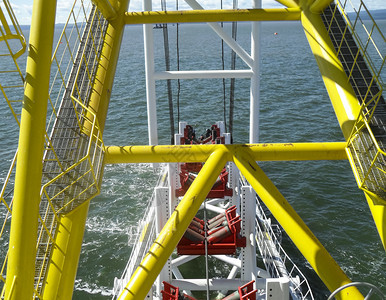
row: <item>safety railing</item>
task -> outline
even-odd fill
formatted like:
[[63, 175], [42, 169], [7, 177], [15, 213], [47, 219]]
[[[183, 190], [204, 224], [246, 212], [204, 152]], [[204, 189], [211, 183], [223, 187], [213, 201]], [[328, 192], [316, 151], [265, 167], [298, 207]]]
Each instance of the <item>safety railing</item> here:
[[[360, 113], [356, 121], [347, 145], [347, 154], [359, 187], [364, 191], [378, 195], [377, 200], [386, 202], [386, 104], [383, 94], [384, 84], [386, 73], [384, 69], [386, 57], [386, 41], [385, 37], [363, 1], [355, 3], [348, 0], [344, 1], [337, 1], [337, 5], [331, 5], [323, 14], [332, 16], [328, 25], [328, 31], [338, 53], [340, 59], [361, 106]], [[350, 13], [346, 11], [355, 11]]]
[[[66, 212], [99, 192], [99, 182], [101, 174], [104, 146], [102, 138], [102, 134], [99, 128], [96, 115], [88, 109], [76, 99], [73, 97], [74, 101], [83, 107], [85, 112], [89, 113], [93, 118], [90, 120], [86, 119], [84, 115], [78, 115], [78, 119], [85, 120], [83, 126], [83, 132], [80, 138], [82, 146], [80, 147], [86, 150], [83, 157], [80, 157], [73, 165], [45, 184], [42, 188], [42, 197], [46, 198], [54, 209], [56, 214]], [[49, 190], [55, 185], [55, 192], [50, 194]], [[90, 125], [89, 127], [85, 125]]]
[[271, 219], [268, 218], [265, 213], [262, 204], [256, 195], [256, 217], [255, 221], [256, 233], [256, 241], [267, 271], [274, 278], [285, 277], [289, 279], [289, 286], [292, 299], [314, 299], [310, 286], [306, 278], [300, 270], [287, 254], [282, 247], [280, 239], [281, 230], [278, 224], [271, 224]]
[[21, 56], [25, 53], [26, 47], [26, 42], [24, 36], [15, 16], [11, 6], [8, 0], [3, 0], [2, 6], [0, 6], [0, 21], [2, 26], [0, 26], [0, 56], [1, 60], [0, 69], [0, 89], [4, 98], [8, 105], [10, 110], [18, 125], [20, 124], [20, 116], [23, 97], [24, 85], [24, 75], [17, 60]]
[[[0, 20], [1, 24], [0, 29], [0, 98], [4, 98], [15, 121], [14, 125], [19, 126], [20, 122], [21, 109], [24, 92], [24, 74], [20, 62], [20, 57], [25, 53], [26, 47], [26, 42], [24, 36], [15, 16], [11, 6], [8, 0], [3, 0], [0, 6]], [[0, 241], [1, 245], [0, 250], [0, 262], [5, 262], [1, 264], [0, 276], [0, 290], [3, 287], [6, 279], [6, 263], [8, 252], [8, 245], [10, 225], [12, 212], [13, 186], [17, 153], [17, 151], [11, 161], [10, 168], [5, 176], [3, 185], [0, 194], [0, 224], [1, 222]], [[4, 296], [2, 290], [0, 297]]]

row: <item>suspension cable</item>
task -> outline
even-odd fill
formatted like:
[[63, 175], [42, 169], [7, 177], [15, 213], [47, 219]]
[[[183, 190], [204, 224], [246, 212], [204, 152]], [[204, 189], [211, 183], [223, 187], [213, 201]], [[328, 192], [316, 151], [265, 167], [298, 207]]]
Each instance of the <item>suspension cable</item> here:
[[[180, 69], [179, 49], [179, 23], [177, 23], [176, 26], [176, 43], [177, 61], [177, 71], [181, 70]], [[180, 106], [179, 108], [180, 100], [180, 92], [181, 90], [180, 79], [177, 79], [177, 121], [179, 125], [180, 119]], [[176, 11], [178, 11], [179, 5], [179, 4], [178, 0], [176, 0]]]
[[[225, 128], [225, 132], [227, 132], [226, 112], [226, 82], [225, 78], [222, 79], [223, 87], [223, 117]], [[221, 39], [221, 53], [222, 65], [222, 69], [225, 70], [224, 50], [224, 41], [225, 40]], [[220, 10], [221, 9], [223, 9], [223, 0], [221, 0]], [[221, 22], [221, 26], [223, 29], [223, 22]]]
[[[174, 119], [173, 104], [172, 91], [171, 80], [167, 78], [167, 89], [168, 95], [169, 113], [170, 127], [171, 141], [172, 146], [174, 143], [174, 135], [175, 131], [174, 126]], [[170, 71], [170, 54], [169, 47], [168, 32], [168, 28], [166, 23], [162, 26], [163, 30], [164, 44], [165, 61], [165, 65], [166, 71]], [[161, 10], [166, 11], [167, 9], [166, 4], [166, 0], [161, 0]]]
[[[231, 135], [231, 141], [233, 141], [233, 126], [234, 106], [234, 98], [235, 82], [235, 78], [231, 78], [230, 89], [229, 111], [229, 131]], [[232, 49], [231, 51], [231, 70], [235, 70], [236, 68], [236, 54]], [[232, 37], [236, 42], [237, 38], [237, 22], [232, 22]], [[238, 7], [238, 0], [233, 0], [233, 9], [237, 9]]]

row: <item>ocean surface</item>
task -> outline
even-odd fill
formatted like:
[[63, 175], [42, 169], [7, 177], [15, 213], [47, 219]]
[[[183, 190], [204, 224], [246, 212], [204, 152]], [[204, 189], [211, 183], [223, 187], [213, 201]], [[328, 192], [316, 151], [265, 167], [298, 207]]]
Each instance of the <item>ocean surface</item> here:
[[[307, 161], [303, 162], [265, 162], [260, 165], [318, 238], [353, 281], [366, 281], [381, 287], [386, 294], [386, 270], [385, 253], [363, 194], [358, 188], [348, 161]], [[314, 58], [311, 52], [303, 30], [299, 22], [264, 22], [261, 29], [261, 67], [260, 142], [274, 143], [295, 142], [335, 142], [344, 140]], [[130, 255], [132, 244], [132, 237], [143, 214], [158, 175], [149, 164], [130, 165], [109, 165], [105, 167], [101, 194], [91, 201], [73, 299], [111, 299], [114, 277], [120, 277]], [[104, 134], [104, 145], [139, 145], [148, 143], [147, 130], [144, 57], [142, 31], [141, 26], [126, 26]], [[185, 121], [196, 127], [196, 132], [200, 133], [217, 121], [224, 120], [223, 80], [219, 79], [205, 80], [181, 80], [179, 118], [177, 114], [177, 81], [172, 82], [175, 120]], [[179, 27], [180, 70], [209, 69], [222, 69], [221, 40], [204, 24], [187, 24]], [[249, 79], [236, 79], [233, 143], [248, 143], [249, 109]], [[17, 129], [7, 109], [1, 109], [0, 137], [2, 142], [0, 169], [1, 179], [5, 176], [17, 142]], [[326, 299], [329, 294], [327, 289], [288, 238], [284, 238], [283, 246], [309, 279], [316, 299]], [[170, 129], [166, 82], [157, 81], [159, 144], [170, 144]], [[158, 29], [154, 31], [156, 50], [156, 70], [164, 70], [163, 43], [163, 31]], [[237, 41], [249, 52], [250, 47], [250, 23], [238, 23]], [[169, 26], [171, 69], [176, 70], [176, 26]], [[224, 57], [225, 70], [230, 68], [230, 50], [225, 46]], [[228, 103], [230, 81], [226, 80], [226, 103]], [[237, 68], [245, 68], [245, 64], [237, 57]], [[225, 104], [226, 123], [228, 123], [229, 104]], [[386, 32], [386, 21], [379, 21], [380, 27]], [[230, 32], [230, 25], [226, 24], [224, 29]]]

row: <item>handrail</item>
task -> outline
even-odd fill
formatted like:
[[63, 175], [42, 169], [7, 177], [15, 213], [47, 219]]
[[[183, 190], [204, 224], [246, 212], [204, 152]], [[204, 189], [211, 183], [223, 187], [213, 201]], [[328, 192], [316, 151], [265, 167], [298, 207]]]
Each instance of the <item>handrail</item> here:
[[376, 286], [372, 284], [365, 282], [353, 282], [342, 286], [337, 289], [332, 293], [330, 295], [327, 299], [327, 300], [331, 300], [340, 292], [349, 287], [356, 286], [363, 286], [368, 287], [371, 289], [370, 290], [367, 295], [366, 294], [365, 300], [369, 299], [369, 298], [373, 293], [373, 289], [380, 297], [381, 295], [381, 300], [385, 300], [386, 298], [382, 291]]

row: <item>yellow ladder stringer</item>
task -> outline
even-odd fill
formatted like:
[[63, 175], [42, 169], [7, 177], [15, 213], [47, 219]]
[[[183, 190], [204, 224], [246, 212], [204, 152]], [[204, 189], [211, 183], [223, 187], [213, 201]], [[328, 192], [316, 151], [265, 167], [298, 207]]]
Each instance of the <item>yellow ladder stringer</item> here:
[[[353, 18], [349, 18], [345, 12], [346, 8], [349, 2], [345, 1], [343, 6], [338, 0], [337, 5], [333, 4], [326, 8], [322, 15], [325, 24], [346, 74], [360, 104], [360, 111], [347, 142], [347, 154], [357, 182], [360, 189], [371, 195], [375, 203], [386, 205], [386, 104], [383, 94], [384, 84], [381, 77], [382, 71], [385, 64], [386, 56], [382, 55], [379, 45], [384, 45], [386, 41], [384, 36], [363, 2], [360, 3], [359, 8], [353, 8], [357, 15]], [[366, 18], [366, 23], [362, 21]]]

